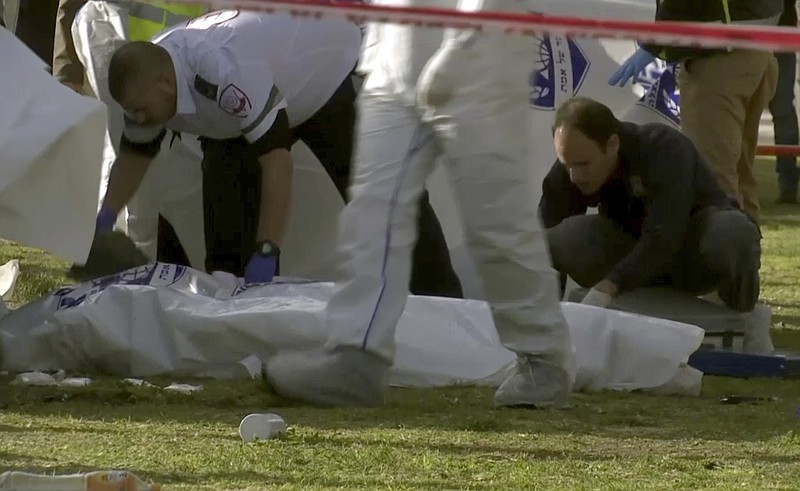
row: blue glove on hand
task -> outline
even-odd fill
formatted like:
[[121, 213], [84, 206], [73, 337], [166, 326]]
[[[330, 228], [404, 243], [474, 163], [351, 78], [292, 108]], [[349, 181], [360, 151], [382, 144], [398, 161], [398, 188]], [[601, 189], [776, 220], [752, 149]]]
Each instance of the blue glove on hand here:
[[634, 79], [634, 84], [638, 80], [638, 76], [645, 70], [647, 66], [655, 60], [656, 57], [643, 48], [639, 48], [633, 55], [626, 60], [620, 68], [609, 80], [609, 85], [615, 85], [619, 84], [620, 87], [624, 87], [630, 79]]
[[277, 264], [277, 256], [273, 255], [267, 255], [256, 252], [251, 257], [245, 268], [245, 284], [264, 283], [272, 282], [276, 272]]
[[117, 213], [116, 213], [108, 207], [104, 205], [101, 209], [96, 218], [96, 232], [110, 232], [112, 231], [117, 218]]

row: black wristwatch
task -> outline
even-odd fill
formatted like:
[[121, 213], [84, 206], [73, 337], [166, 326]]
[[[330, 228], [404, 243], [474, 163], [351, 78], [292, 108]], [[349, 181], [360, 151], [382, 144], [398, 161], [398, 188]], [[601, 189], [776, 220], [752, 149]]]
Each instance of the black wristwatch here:
[[276, 244], [271, 241], [267, 240], [257, 244], [256, 251], [260, 254], [264, 256], [273, 256], [277, 257], [280, 256], [280, 248]]

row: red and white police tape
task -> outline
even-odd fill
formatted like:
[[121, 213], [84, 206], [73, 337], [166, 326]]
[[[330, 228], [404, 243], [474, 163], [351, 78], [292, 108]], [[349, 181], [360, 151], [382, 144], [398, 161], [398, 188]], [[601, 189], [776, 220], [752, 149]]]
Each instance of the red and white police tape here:
[[796, 145], [759, 145], [757, 148], [757, 155], [762, 156], [785, 156], [800, 157], [800, 146]]
[[345, 17], [357, 22], [393, 23], [435, 28], [454, 28], [528, 36], [557, 35], [576, 37], [634, 39], [647, 43], [712, 48], [729, 48], [793, 51], [800, 51], [800, 33], [795, 27], [777, 27], [746, 25], [729, 25], [705, 23], [637, 21], [578, 17], [491, 11], [470, 12], [430, 7], [405, 7], [367, 4], [345, 0], [172, 0], [184, 3], [205, 4], [215, 9], [237, 9], [288, 13], [294, 15], [320, 18], [334, 16]]

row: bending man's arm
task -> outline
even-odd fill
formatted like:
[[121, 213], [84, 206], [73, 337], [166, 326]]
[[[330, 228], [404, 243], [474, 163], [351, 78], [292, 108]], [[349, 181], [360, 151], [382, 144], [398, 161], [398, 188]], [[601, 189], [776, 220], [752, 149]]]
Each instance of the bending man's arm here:
[[[650, 176], [646, 184], [648, 194], [647, 215], [644, 221], [641, 236], [631, 252], [610, 271], [599, 290], [612, 296], [637, 288], [645, 284], [672, 262], [675, 255], [683, 245], [691, 214], [693, 190], [693, 163], [697, 158], [690, 141], [681, 135], [679, 139], [673, 138], [662, 141], [660, 145], [648, 152]], [[613, 287], [610, 292], [604, 287]]]
[[271, 96], [267, 98], [260, 112], [243, 121], [245, 138], [251, 142], [251, 148], [257, 155], [261, 170], [261, 199], [255, 240], [257, 244], [269, 241], [280, 247], [285, 234], [290, 213], [293, 170], [293, 164], [290, 152], [292, 144], [292, 137], [284, 101], [279, 96], [277, 89], [273, 88]]
[[250, 144], [250, 149], [258, 158], [261, 169], [261, 194], [257, 220], [255, 251], [245, 267], [244, 278], [247, 284], [271, 282], [278, 270], [278, 260], [290, 213], [293, 167], [290, 151], [293, 142], [286, 101], [275, 84], [268, 65], [261, 60], [242, 59], [239, 63], [234, 77], [223, 82], [217, 97], [218, 105], [223, 111], [240, 119], [242, 135]]
[[587, 212], [587, 208], [582, 199], [580, 191], [570, 182], [568, 173], [561, 162], [556, 161], [543, 181], [542, 188], [542, 195], [538, 207], [539, 215], [545, 230], [556, 226], [569, 217], [583, 215]]
[[[293, 164], [290, 152], [292, 139], [287, 115], [285, 109], [279, 109], [268, 131], [252, 142], [253, 149], [260, 155], [258, 159], [261, 169], [261, 197], [258, 215], [256, 237], [256, 250], [245, 268], [245, 283], [260, 283], [271, 282], [277, 272], [280, 249], [285, 234], [290, 213], [293, 170]], [[264, 243], [271, 243], [273, 247], [278, 247], [267, 254], [263, 254]], [[254, 134], [248, 133], [251, 138]]]
[[105, 212], [113, 212], [115, 217], [128, 202], [137, 190], [141, 183], [152, 161], [157, 155], [166, 132], [164, 129], [156, 139], [148, 143], [133, 143], [123, 135], [120, 146], [120, 151], [111, 168], [108, 186], [102, 207]]
[[290, 152], [284, 148], [277, 148], [259, 157], [259, 162], [262, 171], [261, 186], [261, 199], [256, 239], [257, 243], [270, 241], [280, 247], [285, 234], [290, 213], [293, 171], [293, 164]]

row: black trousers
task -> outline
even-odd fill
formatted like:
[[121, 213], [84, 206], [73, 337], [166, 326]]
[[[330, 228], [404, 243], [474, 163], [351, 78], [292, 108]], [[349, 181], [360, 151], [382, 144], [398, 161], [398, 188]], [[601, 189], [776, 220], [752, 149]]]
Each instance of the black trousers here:
[[[259, 163], [244, 137], [230, 140], [203, 139], [203, 190], [206, 248], [206, 267], [207, 271], [222, 270], [242, 277], [246, 265], [254, 250], [260, 200], [261, 172]], [[356, 117], [356, 91], [352, 80], [348, 78], [322, 108], [308, 120], [293, 130], [294, 141], [302, 140], [318, 158], [345, 202], [349, 201], [347, 191], [350, 182], [354, 132]], [[460, 281], [453, 269], [449, 252], [441, 226], [431, 206], [426, 192], [421, 199], [418, 221], [419, 237], [414, 250], [410, 291], [415, 294], [461, 298], [463, 294]]]
[[[757, 227], [741, 210], [706, 208], [695, 213], [690, 219], [683, 245], [677, 253], [666, 261], [663, 270], [657, 272], [646, 286], [667, 285], [694, 295], [701, 295], [717, 290], [720, 297], [730, 309], [749, 313], [754, 307], [760, 293], [759, 273], [761, 253], [759, 232]], [[637, 240], [623, 231], [616, 223], [600, 215], [581, 215], [568, 218], [547, 231], [548, 244], [554, 268], [564, 276], [568, 275], [582, 287], [591, 288], [601, 281], [635, 247]]]
[[28, 0], [20, 2], [15, 34], [22, 41], [50, 67], [52, 66], [53, 58], [56, 19], [59, 0]]
[[157, 261], [166, 263], [191, 266], [187, 255], [184, 250], [172, 225], [163, 216], [159, 215], [158, 219], [157, 240]]

